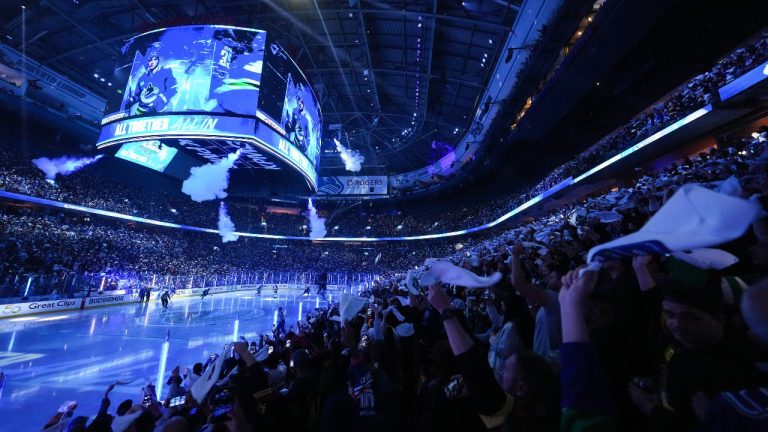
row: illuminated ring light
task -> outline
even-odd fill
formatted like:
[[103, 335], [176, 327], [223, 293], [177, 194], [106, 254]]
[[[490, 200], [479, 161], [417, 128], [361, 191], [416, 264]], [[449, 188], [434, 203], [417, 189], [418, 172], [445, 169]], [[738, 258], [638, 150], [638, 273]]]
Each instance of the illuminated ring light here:
[[[712, 110], [711, 105], [707, 105], [640, 142], [575, 178], [569, 178], [493, 221], [473, 228], [443, 233], [398, 237], [326, 237], [314, 239], [308, 237], [275, 235], [254, 233], [235, 232], [237, 236], [270, 239], [340, 242], [366, 242], [426, 240], [459, 236], [484, 230], [496, 226], [536, 204], [551, 195], [592, 175], [619, 160], [635, 152], [679, 128], [701, 117]], [[133, 221], [147, 224], [207, 233], [219, 234], [217, 229], [197, 227], [143, 218], [105, 210], [97, 209], [4, 191], [0, 191], [0, 197], [94, 214], [113, 218]]]

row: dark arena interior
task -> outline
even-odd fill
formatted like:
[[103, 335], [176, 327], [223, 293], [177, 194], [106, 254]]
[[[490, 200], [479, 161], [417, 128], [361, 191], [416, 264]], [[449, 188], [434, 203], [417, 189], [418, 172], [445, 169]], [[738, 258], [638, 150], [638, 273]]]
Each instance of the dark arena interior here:
[[2, 0], [0, 10], [0, 431], [356, 432], [489, 431], [768, 431], [768, 1], [594, 0]]

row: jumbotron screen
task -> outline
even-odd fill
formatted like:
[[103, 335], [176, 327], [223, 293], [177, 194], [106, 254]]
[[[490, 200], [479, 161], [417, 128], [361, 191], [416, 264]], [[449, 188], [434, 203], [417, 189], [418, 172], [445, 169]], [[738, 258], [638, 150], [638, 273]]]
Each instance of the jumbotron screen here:
[[[246, 147], [279, 164], [297, 169], [315, 185], [322, 130], [322, 117], [319, 103], [305, 76], [281, 46], [264, 31], [236, 27], [207, 25], [169, 28], [144, 33], [127, 41], [118, 60], [113, 79], [120, 91], [113, 93], [108, 100], [97, 147], [101, 149], [117, 144], [135, 141], [159, 140], [184, 152], [185, 144], [193, 140], [196, 148], [186, 148], [199, 154], [199, 148], [212, 140], [227, 140]], [[210, 150], [214, 155], [221, 145]]]

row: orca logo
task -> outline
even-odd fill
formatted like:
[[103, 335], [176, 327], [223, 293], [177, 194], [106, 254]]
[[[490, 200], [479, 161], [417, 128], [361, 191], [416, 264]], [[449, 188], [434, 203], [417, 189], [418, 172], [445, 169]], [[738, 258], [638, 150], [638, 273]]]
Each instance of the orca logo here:
[[320, 186], [318, 189], [318, 193], [322, 194], [335, 195], [340, 193], [344, 190], [344, 186], [341, 182], [337, 177], [320, 177]]

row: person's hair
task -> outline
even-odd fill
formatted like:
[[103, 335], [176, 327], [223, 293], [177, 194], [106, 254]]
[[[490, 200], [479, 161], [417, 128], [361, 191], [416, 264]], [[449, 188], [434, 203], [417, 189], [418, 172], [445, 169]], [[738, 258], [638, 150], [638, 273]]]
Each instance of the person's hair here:
[[522, 381], [526, 384], [527, 388], [526, 398], [530, 401], [535, 402], [541, 402], [550, 405], [552, 401], [557, 399], [558, 384], [551, 366], [544, 358], [532, 352], [520, 349], [517, 353], [517, 366], [522, 377]]
[[768, 279], [764, 279], [746, 290], [741, 302], [741, 310], [745, 322], [754, 336], [762, 343], [768, 344], [768, 315], [766, 312], [768, 309]]
[[122, 416], [130, 410], [130, 409], [133, 405], [133, 401], [130, 399], [126, 399], [118, 405], [116, 412], [118, 416]]
[[196, 375], [200, 376], [202, 374], [203, 370], [203, 364], [199, 362], [193, 365], [192, 372]]

